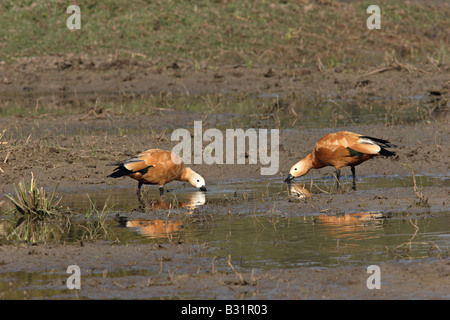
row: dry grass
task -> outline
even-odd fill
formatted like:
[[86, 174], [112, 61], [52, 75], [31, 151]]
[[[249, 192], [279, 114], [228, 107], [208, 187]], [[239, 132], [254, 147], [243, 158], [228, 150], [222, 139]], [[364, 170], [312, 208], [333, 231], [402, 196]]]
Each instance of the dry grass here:
[[[8, 142], [4, 141], [2, 141], [4, 135], [6, 131], [6, 129], [4, 129], [0, 135], [0, 147], [4, 146], [8, 144]], [[9, 155], [8, 153], [3, 162], [4, 163], [6, 163]], [[3, 170], [0, 166], [0, 172], [3, 173], [5, 172]]]
[[401, 164], [407, 167], [410, 171], [412, 176], [413, 182], [413, 189], [415, 194], [418, 199], [418, 200], [416, 203], [416, 205], [420, 206], [429, 207], [428, 198], [426, 197], [425, 196], [423, 191], [422, 188], [418, 187], [416, 182], [415, 173], [410, 163], [406, 164]]

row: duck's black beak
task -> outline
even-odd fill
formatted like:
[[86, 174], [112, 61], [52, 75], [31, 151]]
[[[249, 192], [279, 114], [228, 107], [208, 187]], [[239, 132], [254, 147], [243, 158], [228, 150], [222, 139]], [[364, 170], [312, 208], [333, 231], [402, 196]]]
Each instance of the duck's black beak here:
[[206, 187], [204, 186], [203, 186], [199, 188], [201, 191], [207, 191]]
[[285, 180], [283, 181], [286, 183], [287, 183], [293, 180], [294, 178], [294, 176], [290, 174], [289, 174]]

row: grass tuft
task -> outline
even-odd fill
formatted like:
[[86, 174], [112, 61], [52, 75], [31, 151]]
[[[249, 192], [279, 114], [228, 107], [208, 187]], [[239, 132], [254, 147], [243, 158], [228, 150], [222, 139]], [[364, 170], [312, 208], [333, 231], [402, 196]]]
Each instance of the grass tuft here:
[[89, 198], [90, 205], [85, 215], [85, 225], [78, 225], [86, 230], [85, 231], [80, 240], [88, 240], [107, 239], [109, 235], [106, 223], [106, 219], [108, 214], [111, 210], [114, 205], [109, 204], [109, 197], [103, 206], [102, 209], [98, 209], [95, 203]]
[[15, 196], [7, 195], [6, 196], [14, 205], [16, 211], [23, 215], [26, 215], [38, 217], [48, 217], [68, 212], [68, 210], [62, 208], [59, 204], [62, 198], [55, 196], [59, 182], [53, 191], [50, 195], [47, 195], [43, 188], [38, 188], [33, 173], [31, 173], [31, 179], [30, 184], [26, 184], [24, 180], [20, 181], [17, 187], [14, 184]]

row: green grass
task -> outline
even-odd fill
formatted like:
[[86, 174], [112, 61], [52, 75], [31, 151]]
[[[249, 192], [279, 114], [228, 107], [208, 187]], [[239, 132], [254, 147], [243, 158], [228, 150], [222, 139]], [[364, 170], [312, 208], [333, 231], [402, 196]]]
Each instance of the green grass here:
[[32, 172], [30, 184], [26, 184], [24, 180], [18, 183], [18, 187], [14, 186], [15, 190], [15, 196], [7, 195], [6, 196], [14, 205], [17, 212], [25, 216], [42, 217], [49, 217], [63, 213], [68, 211], [59, 206], [61, 199], [55, 195], [58, 185], [55, 188], [51, 194], [47, 195], [43, 188], [38, 188]]
[[66, 28], [68, 2], [59, 0], [36, 1], [32, 0], [0, 2], [0, 61], [12, 62], [21, 57], [40, 56], [73, 53], [77, 54], [86, 53], [92, 56], [131, 56], [146, 60], [163, 68], [177, 60], [194, 69], [239, 63], [249, 67], [273, 64], [289, 68], [316, 66], [318, 59], [326, 66], [348, 65], [357, 67], [379, 63], [386, 51], [395, 50], [400, 57], [412, 62], [426, 61], [427, 56], [448, 62], [448, 50], [443, 50], [448, 44], [450, 25], [448, 6], [435, 6], [426, 2], [378, 1], [382, 14], [382, 30], [370, 32], [365, 26], [368, 15], [365, 10], [371, 3], [364, 1], [353, 1], [348, 4], [336, 1], [325, 1], [317, 2], [301, 0], [291, 2], [258, 0], [248, 1], [144, 1], [93, 0], [81, 2], [81, 30], [71, 31]]
[[44, 243], [60, 241], [70, 229], [70, 220], [66, 217], [61, 217], [55, 221], [50, 222], [39, 218], [39, 217], [27, 215], [21, 217], [15, 222], [15, 226], [5, 238], [6, 241], [36, 243]]
[[82, 235], [80, 240], [95, 240], [102, 239], [106, 240], [110, 235], [106, 223], [107, 215], [110, 213], [113, 206], [109, 204], [109, 197], [103, 206], [102, 209], [98, 209], [95, 203], [92, 202], [90, 198], [89, 199], [90, 205], [85, 214], [84, 224], [78, 224], [84, 231]]
[[14, 186], [15, 191], [15, 195], [5, 195], [12, 203], [15, 207], [9, 212], [19, 213], [19, 219], [15, 224], [15, 228], [4, 238], [7, 240], [35, 243], [45, 243], [50, 240], [60, 240], [63, 234], [67, 232], [70, 228], [70, 222], [66, 213], [70, 213], [70, 209], [65, 209], [60, 206], [61, 197], [57, 197], [55, 194], [58, 186], [57, 185], [51, 194], [47, 194], [42, 188], [38, 188], [32, 172], [31, 180], [28, 185], [23, 179], [17, 186]]

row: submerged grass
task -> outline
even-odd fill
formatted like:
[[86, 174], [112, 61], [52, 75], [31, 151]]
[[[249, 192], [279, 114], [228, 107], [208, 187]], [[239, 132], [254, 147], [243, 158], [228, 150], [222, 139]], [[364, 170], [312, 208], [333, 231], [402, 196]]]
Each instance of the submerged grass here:
[[[84, 220], [74, 225], [74, 221], [78, 217], [69, 209], [61, 211], [54, 211], [51, 206], [42, 205], [45, 209], [39, 209], [29, 210], [31, 206], [22, 204], [16, 199], [15, 207], [20, 205], [20, 209], [9, 210], [21, 213], [17, 219], [17, 215], [6, 217], [3, 228], [3, 234], [0, 234], [0, 241], [13, 242], [41, 243], [69, 241], [85, 241], [108, 240], [118, 241], [114, 234], [110, 229], [107, 223], [107, 218], [113, 206], [109, 204], [109, 198], [100, 210], [89, 198], [90, 204], [84, 216]], [[72, 214], [61, 214], [68, 212]], [[60, 199], [56, 201], [59, 203]]]
[[70, 231], [71, 223], [69, 218], [64, 216], [59, 216], [56, 220], [54, 219], [50, 222], [34, 216], [23, 216], [16, 222], [15, 226], [9, 234], [4, 238], [8, 241], [36, 243], [47, 243], [50, 241], [60, 241]]
[[80, 240], [97, 240], [101, 239], [106, 240], [111, 235], [108, 229], [106, 222], [107, 217], [111, 210], [114, 205], [110, 205], [109, 202], [110, 198], [108, 198], [101, 209], [98, 209], [95, 203], [89, 198], [90, 205], [86, 212], [84, 219], [84, 224], [78, 224], [84, 231], [81, 236]]

